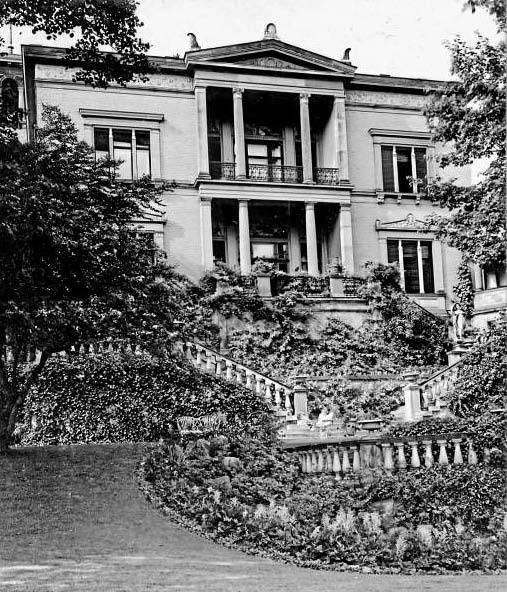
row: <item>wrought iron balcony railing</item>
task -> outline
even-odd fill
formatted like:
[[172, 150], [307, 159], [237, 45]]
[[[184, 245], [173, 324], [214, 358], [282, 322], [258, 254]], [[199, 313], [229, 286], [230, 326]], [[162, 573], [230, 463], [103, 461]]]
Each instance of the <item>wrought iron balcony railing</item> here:
[[[303, 182], [303, 166], [249, 164], [247, 168], [247, 178], [252, 181], [282, 183], [296, 183], [298, 184]], [[234, 180], [236, 177], [235, 162], [230, 162], [210, 161], [210, 174], [212, 179]], [[339, 185], [339, 168], [324, 168], [320, 167], [313, 170], [315, 184], [328, 185]]]
[[212, 179], [218, 179], [235, 180], [235, 162], [228, 162], [210, 161], [210, 175]]
[[316, 184], [329, 185], [339, 185], [339, 168], [324, 168], [320, 167], [318, 168], [314, 168], [314, 180]]
[[249, 164], [248, 167], [248, 177], [250, 180], [271, 182], [294, 183], [302, 183], [303, 177], [303, 168], [298, 166], [269, 165]]

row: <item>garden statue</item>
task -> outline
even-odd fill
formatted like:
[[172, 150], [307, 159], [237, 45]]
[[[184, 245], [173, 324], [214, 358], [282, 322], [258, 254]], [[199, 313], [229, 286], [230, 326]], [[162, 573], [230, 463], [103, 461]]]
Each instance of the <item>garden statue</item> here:
[[452, 307], [452, 318], [453, 326], [455, 341], [459, 342], [463, 341], [464, 336], [465, 322], [465, 314], [462, 308], [458, 302], [455, 302]]
[[196, 37], [194, 33], [188, 33], [187, 36], [189, 39], [190, 45], [190, 49], [193, 50], [197, 50], [201, 49], [201, 48], [197, 41]]

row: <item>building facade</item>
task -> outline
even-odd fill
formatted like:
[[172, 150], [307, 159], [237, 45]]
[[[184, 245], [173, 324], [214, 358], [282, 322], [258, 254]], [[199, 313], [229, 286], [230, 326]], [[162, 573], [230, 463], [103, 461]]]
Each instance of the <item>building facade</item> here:
[[[439, 241], [423, 224], [424, 218], [438, 208], [423, 197], [422, 186], [437, 175], [457, 177], [464, 184], [471, 182], [470, 170], [438, 170], [438, 147], [432, 143], [423, 112], [426, 92], [442, 82], [357, 73], [346, 52], [341, 60], [329, 58], [281, 41], [273, 24], [267, 25], [262, 40], [202, 50], [192, 35], [192, 48], [181, 57], [152, 57], [158, 71], [146, 82], [97, 90], [72, 81], [72, 70], [65, 68], [65, 50], [38, 46], [24, 46], [18, 72], [0, 75], [23, 81], [20, 102], [26, 111], [26, 136], [31, 139], [40, 120], [43, 104], [55, 104], [73, 118], [83, 139], [93, 146], [98, 157], [109, 154], [122, 161], [118, 175], [128, 180], [148, 174], [156, 181], [170, 181], [172, 189], [164, 194], [165, 214], [162, 219], [135, 221], [142, 231], [153, 233], [154, 239], [180, 271], [196, 280], [218, 260], [247, 274], [258, 259], [268, 260], [280, 270], [292, 274], [324, 275], [339, 265], [347, 275], [362, 275], [366, 261], [398, 262], [404, 289], [424, 306], [439, 313], [449, 309], [460, 253]], [[481, 290], [505, 283], [505, 279], [475, 270], [476, 289]]]

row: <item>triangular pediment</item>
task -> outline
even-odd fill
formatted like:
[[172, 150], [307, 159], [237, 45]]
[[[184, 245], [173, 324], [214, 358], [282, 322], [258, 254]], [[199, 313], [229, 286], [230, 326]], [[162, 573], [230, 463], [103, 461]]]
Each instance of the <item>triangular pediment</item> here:
[[409, 213], [406, 218], [397, 220], [389, 221], [383, 221], [377, 220], [375, 226], [377, 230], [386, 230], [427, 231], [428, 227], [426, 223], [422, 220], [416, 219], [412, 213]]
[[185, 54], [185, 60], [187, 64], [243, 67], [247, 69], [302, 71], [326, 73], [347, 77], [353, 77], [356, 68], [349, 63], [337, 60], [288, 44], [277, 39], [264, 39], [259, 41], [207, 49], [198, 49], [190, 51]]

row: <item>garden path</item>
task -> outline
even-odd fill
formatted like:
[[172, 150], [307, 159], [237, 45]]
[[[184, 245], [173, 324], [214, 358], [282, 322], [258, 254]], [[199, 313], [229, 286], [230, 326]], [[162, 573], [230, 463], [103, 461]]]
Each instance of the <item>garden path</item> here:
[[193, 591], [202, 592], [386, 592], [398, 591], [489, 592], [507, 589], [507, 578], [500, 576], [385, 576], [308, 570], [249, 556], [220, 546], [177, 528], [146, 502], [138, 491], [134, 476], [135, 466], [142, 453], [143, 445], [87, 445], [62, 447], [21, 448], [0, 459], [0, 589], [9, 592], [48, 592], [52, 591], [95, 592]]

